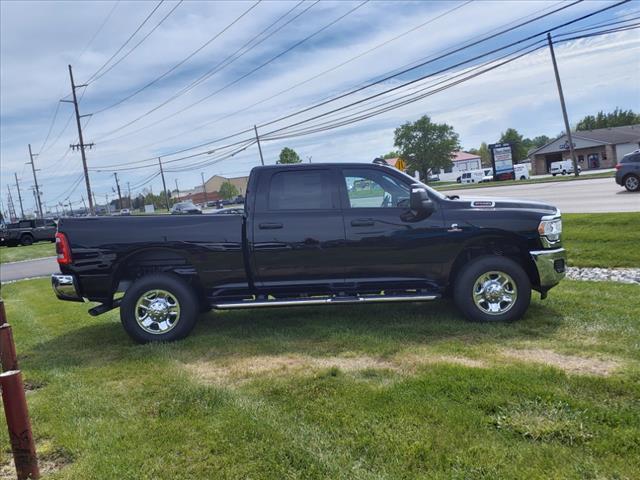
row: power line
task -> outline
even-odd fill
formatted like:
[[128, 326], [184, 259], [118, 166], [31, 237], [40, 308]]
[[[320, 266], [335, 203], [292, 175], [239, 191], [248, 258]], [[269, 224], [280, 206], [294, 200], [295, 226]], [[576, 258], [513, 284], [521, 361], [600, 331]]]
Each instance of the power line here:
[[[461, 4], [406, 31], [359, 54], [346, 60], [339, 64], [293, 85], [277, 93], [245, 107], [241, 109], [222, 116], [217, 118], [212, 121], [208, 121], [195, 128], [190, 128], [187, 132], [182, 132], [159, 141], [153, 142], [132, 150], [134, 151], [149, 147], [170, 140], [181, 137], [186, 133], [192, 132], [214, 124], [246, 111], [279, 96], [335, 70], [402, 37], [439, 19], [468, 4], [470, 2], [465, 2]], [[563, 3], [562, 1], [506, 23], [483, 34], [477, 35], [471, 39], [482, 38], [482, 36], [498, 30], [555, 7]], [[173, 152], [163, 154], [164, 157], [169, 156], [193, 149], [200, 148], [203, 144], [194, 146]], [[387, 73], [401, 70], [420, 61], [432, 58], [436, 55], [432, 55], [397, 68]], [[107, 141], [107, 142], [128, 136], [131, 134], [126, 134]], [[153, 157], [139, 161], [141, 162], [150, 161]], [[217, 142], [215, 140], [204, 144], [206, 145]], [[375, 81], [371, 79], [364, 83]], [[247, 133], [248, 129], [240, 133]]]
[[146, 17], [143, 21], [127, 39], [116, 51], [109, 59], [105, 62], [87, 79], [86, 84], [90, 84], [111, 61], [115, 58], [142, 28], [151, 17], [162, 4], [165, 0], [160, 0]]
[[[269, 132], [262, 137], [269, 140], [273, 140], [285, 138], [289, 138], [303, 134], [315, 133], [319, 131], [324, 131], [368, 118], [390, 110], [422, 99], [430, 95], [443, 91], [444, 89], [452, 87], [486, 72], [492, 70], [523, 56], [541, 48], [540, 44], [545, 41], [540, 39], [526, 46], [499, 59], [494, 59], [484, 65], [488, 65], [491, 63], [529, 48], [531, 48], [531, 50], [519, 55], [499, 64], [497, 64], [488, 68], [451, 83], [448, 85], [426, 93], [422, 93], [420, 96], [405, 100], [401, 98], [402, 102], [391, 106], [367, 113], [366, 110], [356, 114], [352, 114], [349, 116], [359, 115], [357, 118], [352, 118], [347, 121], [343, 121], [348, 117], [341, 119], [342, 123], [331, 125], [323, 125], [319, 129], [317, 125], [311, 130], [306, 130], [285, 134], [280, 136], [276, 136], [273, 134], [282, 130], [290, 128], [299, 124], [305, 123], [314, 119], [309, 119], [305, 121], [294, 124]], [[198, 164], [192, 164], [181, 168], [180, 170], [176, 169], [172, 171], [188, 170], [188, 169], [201, 167], [205, 162], [215, 163], [218, 161], [206, 159]], [[355, 102], [352, 104], [316, 117], [317, 118], [326, 116], [361, 103], [362, 102]], [[208, 152], [201, 152], [189, 156], [172, 160], [174, 162], [206, 154]], [[451, 78], [454, 78], [464, 75], [483, 66], [483, 65], [477, 66], [470, 70], [457, 75]], [[468, 60], [447, 68], [446, 70], [458, 67], [462, 63], [467, 63], [478, 58], [479, 57], [474, 57], [474, 59]], [[443, 72], [442, 71], [423, 77], [427, 78]], [[611, 29], [605, 31], [599, 32], [599, 34], [610, 33]], [[500, 50], [513, 46], [513, 44], [506, 47], [502, 47]], [[401, 86], [402, 87], [415, 82], [413, 81]], [[132, 169], [145, 167], [129, 167]], [[487, 53], [486, 53], [480, 56], [487, 56]], [[594, 34], [589, 34], [585, 36], [591, 36]], [[398, 88], [388, 90], [397, 90]], [[495, 51], [489, 52], [494, 54]], [[578, 39], [582, 37], [574, 37]], [[514, 43], [522, 43], [521, 41]], [[361, 115], [362, 113], [366, 113], [365, 115]], [[242, 146], [242, 150], [246, 148]]]
[[126, 58], [144, 42], [156, 29], [160, 27], [165, 20], [174, 13], [174, 11], [184, 2], [181, 0], [156, 24], [156, 25], [131, 48], [122, 56], [115, 62], [109, 66], [106, 70], [102, 71], [99, 75], [95, 76], [91, 82], [92, 83], [100, 79]]
[[[365, 0], [318, 30], [294, 44], [248, 72], [202, 98], [186, 106], [174, 113], [129, 134], [133, 134], [162, 122], [170, 118], [172, 118], [221, 92], [234, 85], [278, 59], [335, 24], [344, 18], [357, 10], [370, 1]], [[101, 138], [102, 142], [107, 137], [131, 125], [135, 121], [131, 121], [105, 134]]]
[[[350, 104], [296, 123], [288, 125], [279, 129], [267, 133], [267, 135], [275, 136], [273, 134], [319, 118], [324, 117], [353, 106], [407, 86], [444, 71], [452, 69], [478, 59], [519, 44], [536, 37], [547, 31], [546, 29], [544, 32], [529, 36], [524, 39], [520, 40], [499, 48], [495, 49], [459, 63], [441, 71], [424, 76], [401, 85], [384, 91]], [[605, 8], [554, 27], [550, 30], [556, 30], [599, 13], [611, 7]], [[206, 151], [174, 160], [172, 161], [177, 161], [194, 157], [208, 153]], [[129, 169], [144, 168], [149, 167], [146, 165], [138, 167], [128, 167]], [[280, 120], [278, 119], [262, 125], [267, 125]], [[621, 4], [626, 2], [619, 2]]]
[[78, 57], [78, 61], [82, 57], [93, 43], [113, 14], [121, 0], [116, 0], [113, 5], [109, 12], [84, 48]]
[[[529, 20], [519, 23], [514, 26], [506, 28], [495, 33], [481, 38], [475, 41], [466, 43], [461, 46], [413, 66], [392, 74], [387, 75], [382, 78], [328, 99], [305, 108], [260, 125], [257, 127], [264, 127], [298, 115], [343, 98], [407, 73], [454, 54], [524, 26], [561, 11], [582, 2], [584, 0], [577, 0], [570, 4], [562, 6], [551, 11], [537, 16]], [[112, 140], [120, 139], [143, 130], [151, 127], [171, 117], [172, 116], [168, 116], [146, 126], [124, 135], [111, 139]], [[329, 24], [302, 41], [310, 38], [331, 25]], [[175, 113], [174, 115], [181, 113], [195, 104], [191, 104]], [[124, 125], [108, 133], [108, 135], [117, 131], [125, 127]], [[207, 96], [209, 97], [223, 90], [220, 89]], [[252, 129], [248, 129], [233, 135], [239, 135]], [[334, 23], [344, 17], [341, 17], [331, 22]], [[355, 8], [358, 8], [364, 4], [360, 4]], [[287, 49], [296, 48], [294, 46]], [[198, 101], [203, 101], [206, 97]]]
[[[292, 22], [305, 13], [319, 2], [319, 0], [309, 6], [288, 21], [266, 36], [246, 49], [246, 47], [287, 16], [306, 0], [301, 0], [290, 9], [258, 34], [254, 36], [242, 46], [234, 52], [186, 86], [161, 103], [130, 122], [130, 124], [134, 123], [166, 105], [176, 99], [185, 94], [217, 73], [230, 65], [250, 51], [258, 46]], [[100, 113], [114, 106], [103, 108], [95, 113]], [[237, 54], [245, 48], [246, 50], [239, 55]]]
[[258, 5], [263, 0], [258, 0], [229, 24], [186, 57], [162, 74], [130, 94], [110, 105], [94, 112], [96, 115], [123, 103], [132, 98], [156, 83], [174, 71], [198, 53], [209, 45], [234, 25], [239, 21]]

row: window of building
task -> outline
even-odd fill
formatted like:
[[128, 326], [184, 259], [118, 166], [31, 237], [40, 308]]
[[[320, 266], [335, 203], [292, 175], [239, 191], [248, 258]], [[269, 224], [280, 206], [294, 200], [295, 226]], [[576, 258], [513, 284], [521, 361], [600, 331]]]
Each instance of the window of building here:
[[302, 171], [298, 170], [277, 173], [272, 176], [269, 194], [268, 204], [270, 210], [304, 210], [327, 209], [336, 208], [333, 204], [333, 192], [330, 172], [326, 170], [318, 170]]
[[409, 186], [384, 173], [375, 170], [365, 169], [344, 169], [343, 173], [350, 205], [351, 208], [382, 208], [405, 207], [409, 206], [409, 197], [410, 195]]
[[578, 162], [580, 163], [584, 163], [584, 155], [578, 155]]

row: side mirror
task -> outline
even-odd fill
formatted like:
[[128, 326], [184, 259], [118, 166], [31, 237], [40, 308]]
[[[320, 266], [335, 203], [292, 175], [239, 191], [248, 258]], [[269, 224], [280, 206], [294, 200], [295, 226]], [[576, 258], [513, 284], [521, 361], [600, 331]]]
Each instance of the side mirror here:
[[420, 216], [426, 217], [432, 214], [435, 210], [435, 206], [432, 201], [431, 201], [425, 188], [419, 185], [414, 185], [411, 187], [410, 200], [410, 209]]

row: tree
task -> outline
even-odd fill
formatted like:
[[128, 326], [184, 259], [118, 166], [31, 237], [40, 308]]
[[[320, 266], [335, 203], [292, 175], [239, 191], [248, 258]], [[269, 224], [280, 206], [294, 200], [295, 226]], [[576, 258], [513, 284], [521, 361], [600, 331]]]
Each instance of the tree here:
[[[219, 191], [220, 196], [224, 199], [231, 199], [236, 197], [239, 193], [237, 187], [230, 182], [226, 181], [222, 183]], [[290, 163], [300, 163], [298, 162], [287, 162]], [[286, 162], [280, 162], [283, 163], [288, 163]]]
[[413, 123], [408, 122], [395, 129], [394, 136], [394, 144], [399, 150], [400, 156], [407, 161], [409, 170], [419, 171], [421, 178], [426, 181], [430, 172], [450, 168], [452, 164], [452, 153], [460, 148], [458, 135], [450, 125], [433, 123], [429, 117], [425, 115]]
[[614, 111], [606, 114], [603, 111], [599, 111], [595, 116], [591, 115], [586, 116], [577, 123], [576, 130], [580, 131], [614, 127], [630, 125], [640, 124], [640, 114], [634, 113], [631, 109], [626, 111], [617, 107]]
[[294, 164], [301, 163], [301, 160], [298, 154], [291, 148], [285, 147], [280, 153], [279, 157], [278, 164]]
[[486, 142], [482, 142], [477, 152], [477, 153], [481, 158], [481, 163], [483, 167], [491, 167], [492, 164], [491, 159], [491, 154]]
[[385, 159], [385, 160], [393, 158], [397, 158], [400, 157], [400, 153], [396, 151], [391, 151], [381, 156], [381, 158]]
[[513, 159], [514, 163], [518, 163], [522, 160], [527, 158], [528, 149], [521, 134], [517, 130], [512, 128], [508, 128], [501, 136], [499, 142], [502, 143], [510, 143], [512, 147], [512, 151]]

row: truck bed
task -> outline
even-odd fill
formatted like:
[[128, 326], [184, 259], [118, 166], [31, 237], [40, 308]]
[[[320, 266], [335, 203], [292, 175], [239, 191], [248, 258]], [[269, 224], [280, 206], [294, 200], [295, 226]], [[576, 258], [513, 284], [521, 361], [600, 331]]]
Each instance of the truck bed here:
[[243, 217], [239, 215], [162, 215], [115, 217], [61, 218], [57, 229], [69, 239], [73, 259], [71, 265], [61, 265], [61, 272], [67, 274], [80, 274], [82, 295], [90, 299], [100, 301], [104, 291], [104, 282], [110, 282], [115, 272], [135, 264], [140, 268], [162, 268], [163, 265], [183, 260], [185, 265], [194, 268], [202, 283], [213, 288], [220, 288], [230, 284], [247, 285], [243, 252]]

